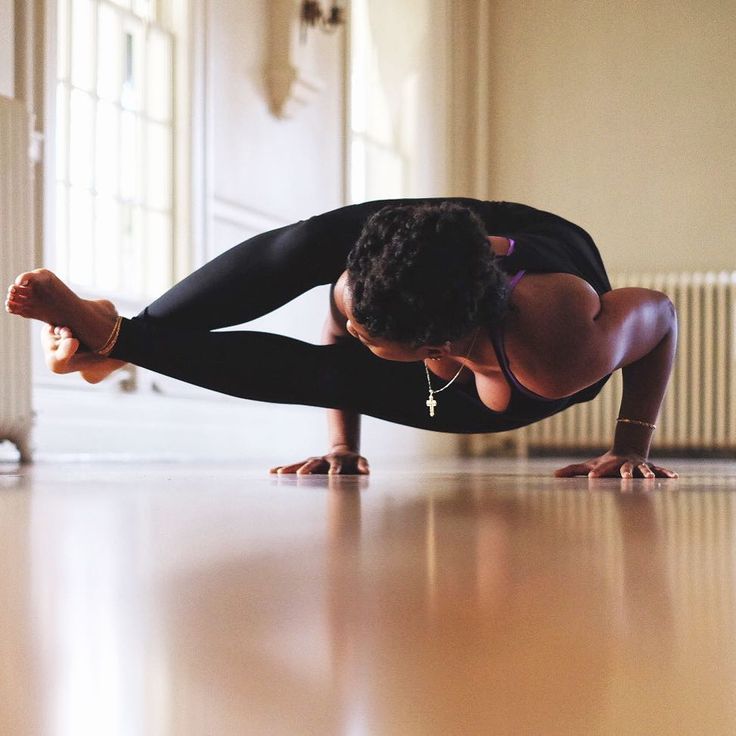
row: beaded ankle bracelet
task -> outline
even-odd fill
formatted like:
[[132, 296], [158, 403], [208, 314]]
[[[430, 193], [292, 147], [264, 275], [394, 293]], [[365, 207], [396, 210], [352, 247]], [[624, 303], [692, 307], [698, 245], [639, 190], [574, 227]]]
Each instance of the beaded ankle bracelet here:
[[619, 417], [616, 421], [622, 423], [633, 424], [645, 427], [651, 430], [656, 430], [656, 425], [651, 423], [640, 420]]
[[103, 346], [99, 349], [94, 351], [99, 356], [107, 357], [113, 349], [117, 341], [121, 327], [123, 317], [118, 316], [112, 331], [109, 337]]

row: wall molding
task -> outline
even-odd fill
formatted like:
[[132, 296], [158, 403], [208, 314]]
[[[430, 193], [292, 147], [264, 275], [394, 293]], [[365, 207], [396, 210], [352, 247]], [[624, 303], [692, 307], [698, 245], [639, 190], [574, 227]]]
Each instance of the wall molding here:
[[490, 29], [491, 17], [490, 0], [468, 0], [462, 3], [450, 3], [448, 27], [454, 29], [454, 34], [464, 34], [465, 43], [450, 43], [450, 101], [447, 127], [449, 160], [448, 165], [449, 193], [456, 196], [469, 196], [484, 199], [490, 198], [489, 122], [490, 106], [489, 82], [491, 58], [490, 47]]
[[212, 219], [247, 228], [249, 231], [262, 232], [290, 224], [291, 220], [275, 214], [256, 208], [244, 203], [213, 195], [210, 202], [209, 211]]
[[266, 5], [269, 16], [268, 54], [265, 72], [269, 95], [269, 102], [272, 113], [279, 118], [291, 118], [304, 106], [310, 104], [325, 89], [325, 83], [312, 67], [308, 40], [301, 37], [299, 3], [294, 0], [272, 0]]

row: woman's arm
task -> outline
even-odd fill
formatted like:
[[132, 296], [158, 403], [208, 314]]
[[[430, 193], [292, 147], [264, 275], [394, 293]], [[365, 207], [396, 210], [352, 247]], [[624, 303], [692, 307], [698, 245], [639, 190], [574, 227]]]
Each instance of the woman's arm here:
[[[358, 412], [339, 409], [327, 409], [329, 442], [331, 451], [341, 450], [358, 454], [360, 450], [360, 438], [361, 416]], [[342, 288], [345, 278], [344, 273], [335, 285], [330, 288], [330, 308], [322, 330], [322, 344], [334, 344], [355, 339], [348, 332], [346, 328], [346, 319], [342, 302]]]
[[595, 476], [618, 475], [629, 478], [637, 472], [646, 477], [662, 476], [676, 477], [675, 473], [647, 463], [653, 431], [647, 424], [655, 424], [673, 366], [677, 339], [677, 318], [673, 304], [664, 293], [646, 289], [626, 288], [608, 292], [599, 298], [588, 291], [578, 293], [576, 314], [561, 340], [562, 348], [557, 354], [559, 379], [558, 390], [569, 389], [571, 385], [588, 385], [619, 368], [623, 368], [624, 388], [619, 417], [635, 421], [617, 423], [612, 448], [608, 453], [587, 463], [570, 466], [559, 471], [557, 475], [573, 475], [585, 473]]
[[[313, 457], [290, 465], [274, 468], [270, 471], [282, 474], [296, 473], [300, 475], [309, 474], [369, 474], [369, 467], [367, 459], [360, 455], [361, 414], [351, 410], [327, 409], [329, 442], [330, 450], [326, 455]], [[347, 340], [355, 340], [345, 329], [346, 320], [341, 299], [342, 287], [345, 277], [344, 273], [330, 289], [330, 308], [324, 324], [321, 337], [323, 344], [335, 344]]]

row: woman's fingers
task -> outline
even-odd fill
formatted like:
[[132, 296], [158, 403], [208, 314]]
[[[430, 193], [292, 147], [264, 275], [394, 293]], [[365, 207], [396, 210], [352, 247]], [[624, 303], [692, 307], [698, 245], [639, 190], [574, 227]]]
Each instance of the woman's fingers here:
[[290, 465], [278, 466], [270, 470], [271, 473], [275, 473], [284, 474], [294, 473], [308, 461], [302, 461]]
[[654, 478], [655, 476], [654, 472], [650, 468], [647, 463], [640, 463], [637, 467], [642, 474], [643, 478]]
[[557, 477], [572, 477], [578, 475], [587, 475], [590, 470], [590, 465], [587, 463], [578, 463], [569, 465], [555, 471], [554, 475]]
[[620, 474], [622, 478], [633, 478], [633, 463], [629, 462], [625, 462], [620, 468]]
[[312, 457], [300, 462], [282, 466], [277, 466], [270, 468], [269, 473], [274, 474], [295, 474], [299, 475], [316, 474], [342, 475], [347, 474], [370, 474], [368, 462], [365, 458], [349, 452], [349, 456], [329, 455], [318, 457]]
[[659, 466], [654, 465], [650, 463], [649, 466], [657, 477], [673, 478], [677, 478], [680, 476], [675, 472], [670, 470]]
[[314, 472], [319, 472], [320, 467], [323, 473], [326, 468], [324, 467], [329, 464], [322, 458], [312, 458], [302, 465], [296, 472], [297, 475], [303, 475], [310, 474]]
[[590, 478], [617, 477], [628, 479], [641, 476], [646, 479], [658, 477], [671, 478], [677, 478], [678, 474], [665, 468], [660, 467], [648, 462], [640, 462], [632, 461], [620, 462], [624, 458], [608, 459], [602, 459], [582, 463], [572, 464], [555, 471], [554, 476], [559, 477], [573, 477], [579, 475], [586, 475]]

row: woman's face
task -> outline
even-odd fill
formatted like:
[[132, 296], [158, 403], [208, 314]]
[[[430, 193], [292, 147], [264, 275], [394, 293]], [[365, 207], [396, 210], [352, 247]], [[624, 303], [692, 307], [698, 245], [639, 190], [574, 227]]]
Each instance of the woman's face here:
[[344, 292], [344, 302], [347, 319], [346, 328], [351, 335], [357, 339], [378, 357], [383, 359], [402, 362], [415, 362], [430, 358], [441, 357], [449, 352], [447, 345], [437, 346], [421, 346], [417, 348], [395, 341], [370, 336], [366, 329], [356, 321], [351, 309], [351, 301], [348, 288]]

